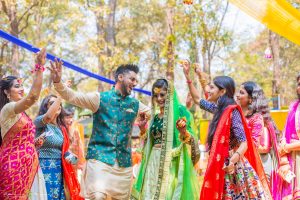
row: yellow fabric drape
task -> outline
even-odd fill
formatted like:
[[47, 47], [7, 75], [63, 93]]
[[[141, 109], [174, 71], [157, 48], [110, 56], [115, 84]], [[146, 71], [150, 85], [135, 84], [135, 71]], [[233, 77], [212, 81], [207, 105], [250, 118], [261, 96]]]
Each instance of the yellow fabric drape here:
[[291, 4], [284, 0], [228, 0], [233, 4], [246, 13], [251, 16], [265, 25], [271, 30], [293, 42], [300, 45], [300, 12], [291, 5]]

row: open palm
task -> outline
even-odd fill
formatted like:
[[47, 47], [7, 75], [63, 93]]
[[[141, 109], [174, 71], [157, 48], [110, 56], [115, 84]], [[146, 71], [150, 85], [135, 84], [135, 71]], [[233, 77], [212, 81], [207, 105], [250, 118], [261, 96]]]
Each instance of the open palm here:
[[63, 62], [60, 60], [59, 62], [56, 58], [54, 63], [52, 62], [50, 62], [51, 65], [52, 66], [47, 68], [50, 70], [51, 74], [51, 78], [54, 83], [57, 83], [61, 81], [62, 73], [62, 68]]

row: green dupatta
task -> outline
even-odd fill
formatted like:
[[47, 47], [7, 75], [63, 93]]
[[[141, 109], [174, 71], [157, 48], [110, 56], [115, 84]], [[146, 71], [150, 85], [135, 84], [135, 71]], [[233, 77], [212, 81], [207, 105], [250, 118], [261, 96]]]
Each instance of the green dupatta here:
[[[156, 200], [172, 200], [179, 179], [182, 179], [182, 188], [179, 200], [195, 199], [199, 199], [200, 187], [189, 152], [189, 145], [183, 144], [179, 138], [179, 132], [176, 128], [176, 121], [180, 118], [185, 117], [187, 120], [187, 129], [197, 142], [196, 134], [193, 130], [194, 128], [194, 124], [192, 115], [185, 106], [181, 105], [173, 86], [169, 85], [168, 92], [166, 100], [163, 120], [162, 139], [158, 177], [158, 181], [154, 198]], [[153, 137], [148, 130], [147, 137], [148, 139], [143, 151], [143, 157], [139, 173], [134, 183], [132, 190], [131, 199], [136, 200], [141, 200], [143, 188], [144, 179], [150, 155], [153, 145]], [[152, 116], [151, 125], [155, 114], [155, 109], [152, 105]], [[183, 161], [183, 165], [179, 164]]]

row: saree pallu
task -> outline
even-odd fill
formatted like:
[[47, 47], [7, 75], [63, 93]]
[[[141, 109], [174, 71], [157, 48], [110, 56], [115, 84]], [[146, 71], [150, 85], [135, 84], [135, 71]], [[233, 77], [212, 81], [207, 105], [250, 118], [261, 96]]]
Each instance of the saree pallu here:
[[281, 194], [282, 193], [278, 192], [278, 188], [282, 188], [282, 179], [278, 176], [279, 160], [280, 160], [278, 151], [277, 138], [276, 132], [275, 130], [276, 126], [273, 120], [266, 122], [266, 127], [269, 134], [271, 144], [271, 148], [269, 153], [264, 154], [260, 154], [263, 165], [264, 168], [269, 180], [271, 193], [274, 200], [281, 200]]
[[70, 142], [68, 135], [67, 130], [65, 127], [61, 126], [60, 128], [61, 128], [64, 139], [62, 150], [61, 167], [62, 165], [63, 173], [63, 178], [65, 186], [65, 194], [67, 199], [78, 200], [83, 200], [82, 196], [81, 198], [80, 195], [80, 186], [77, 177], [76, 173], [71, 163], [67, 162], [65, 158], [65, 154], [69, 149], [69, 145], [70, 147], [69, 140]]
[[[218, 123], [216, 131], [214, 135], [209, 157], [208, 164], [203, 183], [201, 193], [200, 200], [217, 200], [226, 199], [226, 198], [228, 190], [226, 190], [226, 182], [228, 179], [224, 178], [227, 176], [223, 168], [225, 161], [229, 156], [229, 140], [230, 134], [231, 122], [232, 110], [237, 109], [240, 113], [247, 140], [247, 144], [248, 148], [244, 155], [250, 165], [246, 165], [249, 169], [246, 170], [250, 173], [257, 174], [258, 179], [257, 181], [261, 183], [255, 188], [263, 188], [255, 190], [259, 191], [263, 190], [262, 199], [272, 199], [272, 197], [263, 168], [259, 155], [254, 146], [245, 118], [244, 118], [240, 107], [235, 105], [231, 105], [226, 108], [221, 117]], [[241, 171], [242, 167], [241, 169], [236, 169], [241, 172], [237, 175], [242, 177], [242, 173], [246, 174], [246, 171]], [[238, 189], [232, 185], [230, 192]], [[233, 184], [235, 180], [233, 178], [232, 182]], [[227, 198], [228, 199], [236, 199], [234, 198]]]
[[28, 199], [28, 198], [33, 181], [38, 168], [38, 156], [34, 144], [35, 127], [30, 118], [24, 113], [22, 113], [20, 118], [11, 128], [6, 134], [3, 139], [2, 144], [0, 148], [0, 200], [24, 200]]

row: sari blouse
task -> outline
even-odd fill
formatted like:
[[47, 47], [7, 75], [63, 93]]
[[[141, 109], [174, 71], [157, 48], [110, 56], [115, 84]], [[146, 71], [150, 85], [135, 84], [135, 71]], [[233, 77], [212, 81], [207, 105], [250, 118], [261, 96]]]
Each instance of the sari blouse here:
[[45, 138], [45, 140], [43, 144], [38, 150], [39, 154], [39, 158], [44, 158], [61, 159], [62, 155], [62, 148], [64, 140], [62, 132], [59, 126], [52, 124], [44, 124], [43, 119], [44, 115], [39, 115], [34, 121], [34, 123], [37, 129], [36, 136], [37, 137], [39, 137], [42, 133], [46, 132], [50, 132], [50, 134], [52, 134]]
[[[237, 109], [234, 109], [232, 113], [232, 121], [230, 131], [230, 147], [231, 149], [237, 146], [239, 143], [247, 141], [246, 140], [245, 131], [243, 126], [241, 116]], [[201, 99], [199, 104], [201, 109], [205, 110], [211, 113], [213, 113], [217, 112], [218, 108], [216, 104], [206, 101], [208, 100]]]
[[3, 107], [0, 113], [0, 119], [1, 135], [3, 139], [5, 135], [16, 122], [20, 119], [21, 115], [22, 114], [15, 114], [14, 109], [16, 102], [9, 102]]

